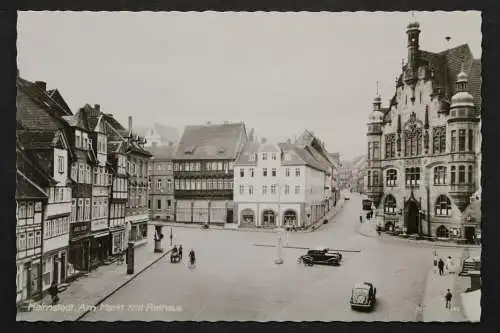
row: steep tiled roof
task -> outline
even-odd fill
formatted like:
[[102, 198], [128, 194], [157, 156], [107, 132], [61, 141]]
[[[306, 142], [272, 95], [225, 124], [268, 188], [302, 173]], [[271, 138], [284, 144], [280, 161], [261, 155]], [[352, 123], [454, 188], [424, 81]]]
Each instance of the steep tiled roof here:
[[171, 147], [167, 146], [154, 146], [146, 148], [147, 151], [151, 153], [154, 158], [159, 159], [172, 159], [175, 153], [176, 147], [174, 146]]
[[442, 87], [448, 100], [456, 93], [456, 79], [463, 66], [464, 71], [468, 74], [469, 80], [467, 90], [473, 95], [475, 104], [479, 113], [481, 109], [481, 63], [480, 59], [474, 59], [471, 51], [467, 43], [438, 53], [436, 53], [420, 50], [420, 58], [429, 64], [435, 71], [435, 80], [438, 85]]
[[248, 141], [244, 146], [239, 156], [235, 162], [235, 165], [256, 165], [257, 161], [255, 158], [252, 160], [249, 158], [253, 155], [254, 157], [258, 152], [261, 144], [256, 142], [252, 142]]
[[231, 123], [229, 124], [206, 125], [192, 126], [187, 126], [183, 133], [177, 148], [174, 158], [179, 159], [233, 159], [237, 158], [242, 141], [242, 137], [246, 136], [245, 128], [243, 123]]
[[16, 167], [19, 172], [27, 179], [28, 183], [34, 183], [36, 188], [37, 186], [42, 188], [48, 185], [58, 183], [46, 172], [45, 172], [43, 167], [38, 163], [37, 159], [31, 158], [29, 154], [24, 150], [25, 148], [22, 144], [19, 137], [17, 141], [16, 154]]
[[55, 132], [49, 131], [27, 131], [23, 130], [18, 132], [18, 137], [21, 141], [23, 145], [26, 149], [46, 149], [54, 146], [55, 142]]
[[43, 199], [48, 197], [41, 187], [31, 180], [19, 170], [17, 170], [16, 177], [16, 188], [15, 199]]
[[78, 128], [85, 131], [89, 131], [89, 128], [88, 119], [85, 112], [81, 109], [79, 109], [74, 115], [70, 116], [63, 116], [62, 118], [66, 121], [69, 126], [73, 127]]
[[[17, 87], [30, 97], [31, 100], [39, 106], [50, 111], [51, 115], [59, 117], [65, 115], [71, 115], [69, 108], [64, 101], [64, 105], [59, 104], [58, 100], [51, 97], [48, 92], [43, 89], [34, 83], [21, 78], [17, 76], [16, 83]], [[60, 99], [62, 99], [59, 94]]]
[[277, 145], [279, 145], [282, 150], [290, 156], [290, 160], [284, 160], [282, 165], [291, 165], [289, 166], [298, 165], [306, 165], [312, 168], [322, 171], [327, 171], [324, 165], [319, 161], [312, 155], [310, 150], [295, 144], [281, 143]]
[[23, 128], [46, 131], [55, 131], [64, 127], [62, 122], [58, 120], [55, 116], [52, 116], [48, 110], [49, 107], [42, 104], [30, 96], [24, 87], [18, 85], [16, 101], [17, 99], [17, 105], [16, 118]]
[[60, 93], [57, 89], [51, 89], [53, 90], [48, 90], [47, 93], [62, 109], [66, 110], [68, 114], [72, 114], [70, 107], [68, 105]]

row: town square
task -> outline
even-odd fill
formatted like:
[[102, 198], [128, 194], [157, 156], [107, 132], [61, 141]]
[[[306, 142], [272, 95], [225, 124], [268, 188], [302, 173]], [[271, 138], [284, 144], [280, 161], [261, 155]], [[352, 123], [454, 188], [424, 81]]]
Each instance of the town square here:
[[[481, 16], [478, 12], [310, 13], [91, 13], [19, 12], [16, 130], [17, 183], [16, 262], [17, 321], [381, 321], [454, 322], [479, 321], [481, 310], [481, 74]], [[55, 50], [66, 43], [70, 57]]]

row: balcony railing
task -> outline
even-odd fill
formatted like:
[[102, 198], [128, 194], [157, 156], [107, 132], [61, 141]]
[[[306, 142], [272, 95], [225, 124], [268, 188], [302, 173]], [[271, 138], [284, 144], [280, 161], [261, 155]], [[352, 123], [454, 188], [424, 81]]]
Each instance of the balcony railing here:
[[209, 171], [174, 171], [174, 178], [229, 178], [233, 179], [234, 171], [232, 170], [226, 170], [228, 171], [220, 170], [213, 170]]
[[215, 197], [220, 198], [218, 197], [232, 198], [233, 194], [233, 190], [231, 189], [223, 189], [221, 190], [175, 190], [175, 198], [201, 197], [212, 198], [210, 197]]

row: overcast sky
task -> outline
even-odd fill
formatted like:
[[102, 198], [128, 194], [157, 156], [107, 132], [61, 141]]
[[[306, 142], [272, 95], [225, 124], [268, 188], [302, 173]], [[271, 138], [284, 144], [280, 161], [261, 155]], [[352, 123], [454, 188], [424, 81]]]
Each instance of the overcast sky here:
[[[112, 113], [127, 127], [127, 116], [132, 116], [135, 125], [146, 125], [156, 122], [176, 127], [181, 132], [187, 124], [220, 123], [227, 121], [245, 121], [248, 130], [254, 128], [257, 135], [273, 140], [283, 140], [298, 134], [305, 128], [312, 130], [326, 145], [329, 151], [339, 152], [346, 160], [366, 152], [366, 123], [376, 91], [376, 81], [380, 81], [380, 91], [385, 106], [394, 92], [396, 76], [401, 72], [401, 60], [407, 56], [405, 27], [412, 18], [408, 12], [277, 13], [155, 12], [130, 13], [124, 12], [20, 12], [18, 18], [18, 63], [21, 76], [25, 79], [46, 81], [49, 89], [58, 88], [74, 112], [86, 103], [100, 104], [103, 112]], [[475, 57], [481, 57], [481, 12], [415, 12], [415, 19], [421, 23], [421, 49], [437, 52], [465, 43], [469, 44]], [[448, 43], [444, 36], [452, 36]]]

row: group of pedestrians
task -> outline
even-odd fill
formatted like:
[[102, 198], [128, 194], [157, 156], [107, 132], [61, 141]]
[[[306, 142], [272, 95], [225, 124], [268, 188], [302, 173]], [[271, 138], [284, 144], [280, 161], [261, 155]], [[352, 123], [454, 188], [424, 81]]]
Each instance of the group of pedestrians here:
[[442, 258], [438, 258], [436, 251], [434, 254], [433, 266], [434, 264], [434, 273], [439, 273], [440, 276], [442, 276], [455, 273], [455, 265], [454, 261], [451, 256], [448, 256], [445, 260], [444, 262]]
[[[440, 276], [442, 276], [450, 274], [454, 274], [455, 265], [453, 260], [451, 256], [448, 256], [445, 261], [441, 258], [439, 258], [436, 251], [434, 251], [434, 257], [433, 261], [434, 271], [435, 274], [439, 273]], [[444, 297], [445, 301], [445, 309], [451, 309], [451, 303], [453, 295], [450, 289], [447, 289]]]
[[[180, 260], [182, 260], [183, 252], [183, 248], [181, 243], [178, 248], [175, 244], [172, 250], [172, 255], [178, 255]], [[190, 265], [190, 266], [194, 266], [196, 260], [195, 253], [194, 249], [191, 249], [189, 253]]]

